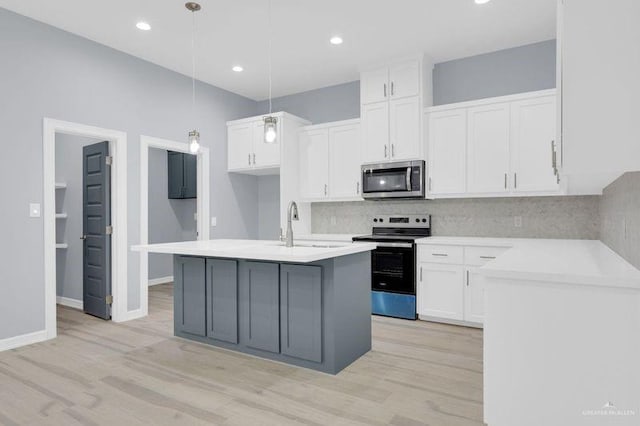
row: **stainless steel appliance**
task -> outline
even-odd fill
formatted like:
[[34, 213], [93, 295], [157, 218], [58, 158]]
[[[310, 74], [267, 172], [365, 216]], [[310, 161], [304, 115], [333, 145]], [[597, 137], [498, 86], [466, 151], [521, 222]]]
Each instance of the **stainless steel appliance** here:
[[361, 241], [376, 242], [378, 246], [372, 253], [372, 314], [416, 320], [416, 249], [415, 240], [421, 238], [430, 236], [430, 215], [392, 215], [390, 216], [380, 216], [373, 219], [373, 230], [371, 235], [354, 237], [352, 241]]
[[424, 198], [425, 194], [425, 162], [421, 160], [417, 161], [412, 161], [376, 164], [366, 164], [361, 166], [362, 192], [363, 198], [368, 199], [403, 198]]

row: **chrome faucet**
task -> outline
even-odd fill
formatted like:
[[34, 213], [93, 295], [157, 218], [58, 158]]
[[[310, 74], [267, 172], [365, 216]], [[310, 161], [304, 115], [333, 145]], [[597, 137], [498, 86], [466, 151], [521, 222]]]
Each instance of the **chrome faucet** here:
[[287, 218], [286, 241], [286, 247], [293, 247], [294, 243], [293, 241], [293, 237], [292, 220], [299, 221], [297, 204], [293, 200], [289, 204], [287, 211]]

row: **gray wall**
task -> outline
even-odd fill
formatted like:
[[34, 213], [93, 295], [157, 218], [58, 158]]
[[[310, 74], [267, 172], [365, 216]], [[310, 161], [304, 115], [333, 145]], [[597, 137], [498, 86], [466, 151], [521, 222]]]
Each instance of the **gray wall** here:
[[[42, 146], [42, 119], [47, 117], [124, 131], [128, 134], [128, 245], [139, 243], [139, 135], [147, 135], [182, 141], [196, 122], [202, 136], [202, 144], [211, 149], [211, 214], [218, 217], [218, 226], [211, 230], [212, 237], [258, 237], [258, 186], [256, 177], [227, 174], [226, 121], [254, 115], [256, 111], [256, 102], [199, 82], [196, 117], [191, 116], [191, 83], [190, 78], [0, 8], [0, 57], [4, 59], [0, 71], [0, 124], [4, 150], [0, 160], [0, 179], [7, 184], [0, 186], [0, 200], [12, 200], [3, 204], [3, 218], [0, 229], [3, 241], [13, 241], [0, 252], [0, 340], [44, 329], [44, 298], [43, 219], [29, 217], [28, 204], [43, 201]], [[128, 308], [139, 308], [139, 254], [131, 252], [128, 256]]]
[[279, 188], [280, 180], [279, 176], [261, 176], [258, 181], [258, 198], [259, 230], [258, 239], [270, 240], [278, 239], [280, 232], [280, 193]]
[[56, 191], [56, 213], [67, 213], [68, 219], [56, 220], [56, 241], [60, 243], [68, 243], [68, 249], [56, 249], [56, 295], [82, 301], [83, 297], [83, 243], [80, 239], [83, 233], [83, 212], [82, 175], [83, 171], [82, 162], [82, 147], [88, 145], [99, 142], [101, 140], [84, 137], [56, 134], [56, 144], [55, 148], [56, 160], [55, 166], [56, 182], [65, 182], [68, 188]]
[[[356, 118], [360, 118], [360, 81], [356, 81], [347, 83], [281, 97], [273, 99], [273, 111], [285, 111], [306, 119], [315, 124]], [[268, 100], [257, 103], [259, 114], [266, 114], [269, 110]]]
[[604, 189], [600, 208], [601, 222], [600, 236], [602, 241], [637, 268], [640, 268], [640, 172], [630, 172], [625, 174]]
[[438, 105], [511, 94], [548, 89], [556, 87], [556, 44], [555, 39], [537, 43], [436, 64], [433, 75], [434, 105]]
[[[498, 198], [439, 200], [399, 201], [394, 202], [378, 201], [344, 203], [312, 203], [312, 233], [344, 233], [363, 234], [370, 233], [373, 217], [386, 214], [430, 214], [432, 218], [432, 235], [439, 236], [514, 237], [541, 238], [599, 239], [599, 196], [583, 196], [579, 197]], [[515, 228], [514, 216], [522, 216], [522, 227]]]
[[[197, 223], [193, 216], [197, 211], [197, 199], [188, 199], [182, 200], [168, 199], [167, 186], [168, 178], [167, 151], [152, 147], [149, 151], [149, 200], [148, 231], [149, 243], [160, 243], [197, 240]], [[172, 255], [168, 255], [149, 253], [149, 279], [168, 277], [173, 275], [173, 261]]]

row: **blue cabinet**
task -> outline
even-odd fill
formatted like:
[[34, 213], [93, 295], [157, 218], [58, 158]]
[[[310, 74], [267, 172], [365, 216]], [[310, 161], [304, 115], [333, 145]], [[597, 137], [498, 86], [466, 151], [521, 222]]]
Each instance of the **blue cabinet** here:
[[248, 262], [243, 262], [240, 279], [241, 291], [241, 301], [244, 305], [242, 321], [244, 326], [243, 333], [248, 347], [276, 353], [280, 353], [279, 282], [279, 265], [275, 263], [257, 262]]
[[281, 265], [280, 285], [281, 339], [281, 352], [286, 355], [315, 362], [322, 362], [322, 283], [321, 266]]
[[168, 181], [168, 199], [189, 199], [197, 197], [197, 156], [185, 153], [171, 151], [167, 151]]
[[206, 294], [207, 326], [206, 333], [207, 337], [235, 344], [238, 343], [238, 293], [237, 266], [238, 262], [234, 260], [216, 259], [206, 259]]
[[174, 256], [174, 326], [176, 331], [196, 336], [205, 336], [206, 332], [206, 302], [205, 295], [206, 291], [205, 286], [205, 258], [182, 256]]

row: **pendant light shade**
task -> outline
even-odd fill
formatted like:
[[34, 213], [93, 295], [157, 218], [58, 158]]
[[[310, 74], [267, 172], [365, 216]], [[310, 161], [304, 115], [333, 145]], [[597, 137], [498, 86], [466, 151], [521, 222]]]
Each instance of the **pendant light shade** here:
[[189, 149], [192, 154], [197, 154], [199, 151], [200, 147], [199, 138], [200, 140], [200, 135], [198, 131], [194, 130], [190, 132], [189, 133]]
[[268, 0], [268, 62], [269, 84], [269, 116], [264, 117], [264, 143], [272, 144], [277, 142], [277, 118], [271, 115], [272, 113], [272, 36], [271, 13], [271, 0]]
[[270, 144], [275, 143], [277, 138], [277, 118], [272, 116], [264, 117], [264, 142]]
[[[192, 112], [191, 116], [195, 117], [195, 41], [195, 12], [201, 10], [200, 4], [193, 2], [187, 2], [185, 5], [186, 9], [192, 13], [192, 37], [191, 44], [192, 66]], [[198, 131], [194, 129], [188, 133], [189, 151], [194, 155], [198, 153], [200, 149], [200, 135]]]

